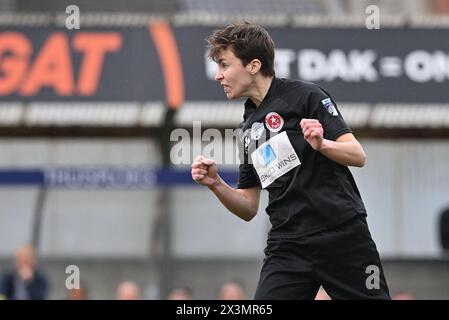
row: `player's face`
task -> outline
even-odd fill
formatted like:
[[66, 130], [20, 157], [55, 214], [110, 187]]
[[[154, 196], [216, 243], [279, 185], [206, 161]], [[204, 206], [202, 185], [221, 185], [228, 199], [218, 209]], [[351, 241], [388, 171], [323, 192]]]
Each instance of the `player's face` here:
[[224, 50], [221, 50], [217, 58], [218, 70], [215, 76], [215, 80], [221, 84], [228, 99], [234, 99], [248, 96], [253, 83], [253, 79], [249, 70], [249, 63], [245, 68], [240, 59], [236, 57], [231, 49], [228, 48]]

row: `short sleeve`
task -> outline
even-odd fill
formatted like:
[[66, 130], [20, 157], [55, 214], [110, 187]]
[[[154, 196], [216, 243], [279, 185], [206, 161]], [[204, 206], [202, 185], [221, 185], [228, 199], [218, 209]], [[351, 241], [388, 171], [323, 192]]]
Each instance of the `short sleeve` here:
[[238, 189], [246, 189], [255, 187], [260, 185], [259, 180], [255, 173], [253, 169], [253, 165], [251, 164], [240, 164], [239, 168]]
[[310, 118], [319, 120], [323, 127], [324, 131], [324, 138], [326, 139], [335, 141], [340, 135], [347, 133], [352, 133], [352, 130], [347, 125], [343, 118], [343, 117], [336, 104], [328, 93], [323, 89], [315, 85], [312, 89], [308, 101], [308, 117]]

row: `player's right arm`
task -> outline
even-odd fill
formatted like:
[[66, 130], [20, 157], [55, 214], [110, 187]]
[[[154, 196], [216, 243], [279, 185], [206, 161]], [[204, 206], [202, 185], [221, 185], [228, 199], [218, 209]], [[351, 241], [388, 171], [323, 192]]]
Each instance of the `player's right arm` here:
[[218, 175], [217, 166], [214, 160], [208, 159], [202, 156], [198, 156], [194, 161], [191, 168], [192, 179], [200, 184], [208, 187], [217, 197], [227, 209], [237, 216], [246, 221], [250, 221], [257, 214], [260, 196], [260, 187], [255, 187], [247, 189], [235, 189], [230, 186]]

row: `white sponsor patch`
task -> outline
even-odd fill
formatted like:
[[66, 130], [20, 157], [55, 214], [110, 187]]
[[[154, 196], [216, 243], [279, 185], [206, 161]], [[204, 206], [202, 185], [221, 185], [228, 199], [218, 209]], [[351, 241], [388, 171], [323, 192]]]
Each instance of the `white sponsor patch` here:
[[285, 131], [284, 131], [263, 144], [254, 151], [251, 155], [254, 167], [256, 170], [262, 185], [262, 189], [268, 186], [278, 178], [294, 168], [300, 165], [301, 163]]
[[330, 114], [334, 116], [338, 116], [338, 114], [337, 110], [335, 106], [332, 102], [330, 98], [328, 98], [321, 101], [321, 102], [325, 108]]

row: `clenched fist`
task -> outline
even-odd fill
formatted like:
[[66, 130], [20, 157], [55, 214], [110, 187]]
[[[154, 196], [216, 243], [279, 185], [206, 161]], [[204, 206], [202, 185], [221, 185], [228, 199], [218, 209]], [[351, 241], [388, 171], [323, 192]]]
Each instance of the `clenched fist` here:
[[217, 183], [218, 179], [217, 165], [214, 160], [206, 158], [201, 155], [196, 158], [191, 166], [191, 171], [192, 179], [198, 183], [205, 186], [211, 186]]
[[301, 128], [304, 135], [304, 139], [310, 144], [313, 149], [319, 151], [321, 148], [323, 141], [324, 130], [321, 124], [318, 120], [314, 119], [302, 119], [300, 123]]

